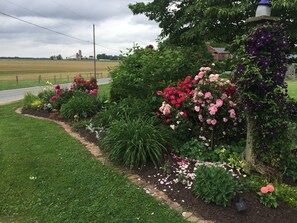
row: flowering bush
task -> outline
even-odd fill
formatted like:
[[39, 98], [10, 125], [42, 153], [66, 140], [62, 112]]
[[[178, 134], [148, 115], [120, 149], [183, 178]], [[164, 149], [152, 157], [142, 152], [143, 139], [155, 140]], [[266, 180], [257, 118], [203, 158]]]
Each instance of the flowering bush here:
[[219, 80], [219, 74], [210, 74], [211, 68], [207, 67], [201, 67], [199, 73], [194, 78], [188, 76], [175, 87], [169, 87], [164, 89], [164, 91], [158, 91], [157, 94], [163, 96], [163, 102], [157, 115], [169, 125], [173, 130], [178, 131], [191, 132], [193, 136], [195, 136], [205, 141], [207, 140], [211, 141], [211, 146], [214, 147], [214, 140], [217, 140], [233, 134], [232, 130], [236, 130], [236, 127], [241, 120], [237, 104], [238, 104], [236, 92], [236, 87], [229, 81]]
[[95, 78], [91, 77], [89, 81], [84, 80], [84, 78], [80, 77], [76, 77], [73, 84], [67, 89], [62, 89], [60, 85], [59, 84], [54, 87], [55, 95], [54, 95], [49, 99], [49, 103], [52, 104], [52, 108], [60, 110], [63, 104], [65, 104], [74, 96], [74, 92], [79, 91], [88, 94], [96, 96], [98, 93], [98, 88], [97, 81]]
[[269, 184], [265, 187], [261, 187], [260, 192], [257, 192], [257, 193], [260, 197], [260, 202], [266, 206], [270, 207], [275, 208], [278, 206], [277, 199], [277, 191], [272, 184]]
[[243, 104], [244, 112], [250, 123], [254, 126], [253, 133], [254, 142], [253, 149], [257, 159], [274, 167], [279, 167], [283, 158], [288, 157], [291, 140], [288, 133], [289, 113], [293, 112], [288, 104], [287, 85], [285, 82], [285, 76], [287, 69], [287, 56], [290, 50], [294, 45], [286, 36], [284, 27], [279, 23], [271, 24], [262, 24], [250, 30], [249, 34], [243, 36], [237, 41], [239, 50], [236, 53], [238, 57], [238, 66], [234, 78]]

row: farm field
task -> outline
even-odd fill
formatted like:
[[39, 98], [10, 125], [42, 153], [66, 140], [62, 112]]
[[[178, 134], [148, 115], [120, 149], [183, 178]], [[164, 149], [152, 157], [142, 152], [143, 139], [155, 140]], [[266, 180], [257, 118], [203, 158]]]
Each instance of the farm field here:
[[[4, 90], [11, 89], [28, 87], [41, 85], [45, 85], [46, 81], [49, 81], [54, 84], [57, 83], [61, 83], [72, 82], [74, 77], [80, 75], [88, 80], [93, 74], [93, 61], [83, 60], [84, 61], [68, 60], [59, 60], [61, 61], [53, 60], [0, 60], [0, 90]], [[96, 61], [97, 78], [108, 77], [108, 69], [118, 65], [118, 61]]]

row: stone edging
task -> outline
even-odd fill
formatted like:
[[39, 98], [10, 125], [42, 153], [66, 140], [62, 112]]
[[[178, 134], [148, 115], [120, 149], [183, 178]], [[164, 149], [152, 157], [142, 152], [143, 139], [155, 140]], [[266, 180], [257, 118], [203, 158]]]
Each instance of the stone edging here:
[[77, 133], [73, 131], [69, 125], [63, 122], [50, 119], [21, 113], [22, 108], [18, 108], [15, 113], [21, 114], [25, 116], [42, 120], [49, 120], [54, 122], [64, 128], [66, 132], [81, 143], [95, 158], [95, 159], [99, 161], [105, 165], [121, 173], [127, 177], [132, 183], [143, 188], [146, 192], [158, 200], [166, 204], [171, 208], [181, 212], [184, 219], [190, 222], [203, 223], [213, 223], [213, 221], [207, 221], [191, 212], [183, 212], [182, 213], [183, 209], [179, 203], [173, 201], [163, 192], [155, 188], [151, 185], [146, 182], [142, 179], [136, 174], [131, 171], [122, 168], [116, 167], [109, 162], [104, 156], [99, 147], [95, 144], [91, 143], [87, 141]]

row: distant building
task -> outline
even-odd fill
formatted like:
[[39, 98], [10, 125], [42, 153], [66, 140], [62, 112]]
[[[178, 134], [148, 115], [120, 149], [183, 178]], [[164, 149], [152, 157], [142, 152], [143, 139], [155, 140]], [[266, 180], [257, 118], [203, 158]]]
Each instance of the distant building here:
[[80, 49], [78, 53], [76, 53], [76, 60], [82, 60], [82, 53]]
[[206, 42], [208, 52], [212, 54], [214, 58], [214, 60], [219, 61], [224, 61], [230, 58], [230, 53], [223, 48], [212, 47], [208, 41], [207, 44]]

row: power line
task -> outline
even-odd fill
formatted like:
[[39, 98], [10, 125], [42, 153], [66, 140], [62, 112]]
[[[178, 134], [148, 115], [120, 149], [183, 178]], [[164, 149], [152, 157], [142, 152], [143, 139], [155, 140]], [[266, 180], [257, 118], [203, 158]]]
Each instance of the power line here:
[[84, 42], [91, 43], [90, 41], [85, 40], [71, 36], [67, 34], [53, 30], [39, 25], [33, 23], [19, 18], [2, 12], [0, 10], [0, 14], [20, 21], [37, 27], [48, 31], [53, 32], [57, 34], [61, 35], [77, 40]]
[[[19, 18], [5, 13], [0, 11], [0, 15], [1, 14], [3, 15], [17, 20], [28, 24], [45, 30], [61, 35], [65, 36], [66, 37], [74, 39], [79, 41], [84, 42], [91, 44], [94, 44], [90, 41], [86, 40], [75, 37], [58, 31], [56, 31], [52, 29], [46, 28], [48, 27], [41, 26], [36, 24]], [[121, 51], [117, 50], [100, 45], [96, 44], [97, 46], [107, 49], [119, 52]]]
[[5, 1], [13, 5], [26, 10], [30, 12], [32, 12], [42, 17], [47, 17], [37, 12], [27, 8], [21, 5], [15, 3], [8, 0]]

